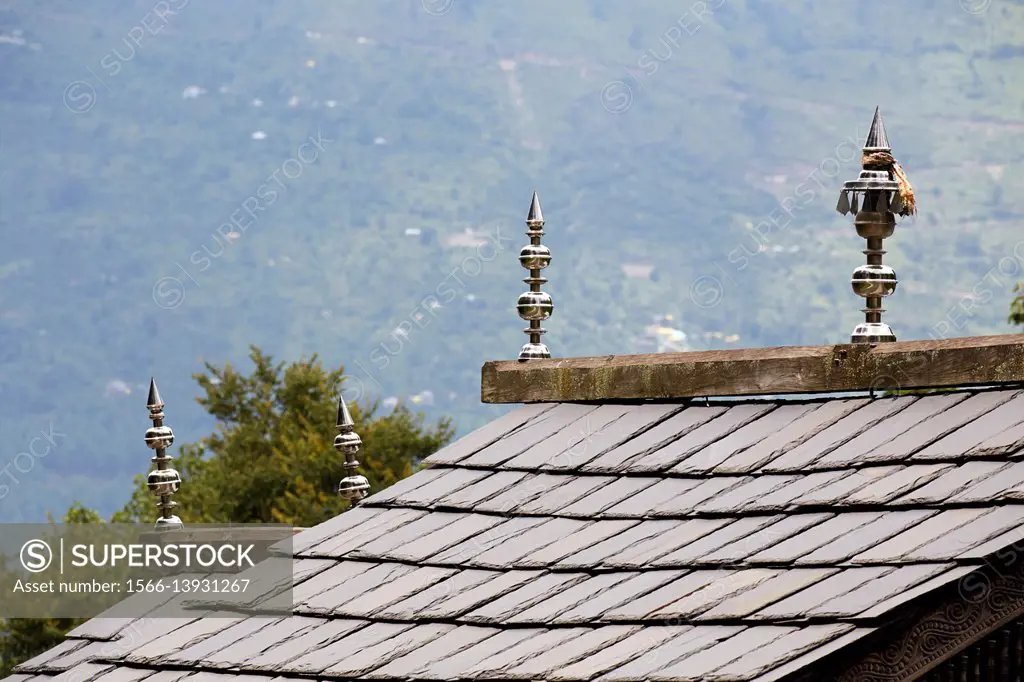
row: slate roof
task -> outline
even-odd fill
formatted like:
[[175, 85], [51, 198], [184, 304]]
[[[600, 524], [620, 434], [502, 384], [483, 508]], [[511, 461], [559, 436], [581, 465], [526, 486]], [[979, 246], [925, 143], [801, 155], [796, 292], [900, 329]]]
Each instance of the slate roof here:
[[365, 500], [359, 507], [296, 536], [296, 614], [284, 617], [144, 621], [94, 619], [73, 632], [70, 640], [23, 666], [15, 682], [175, 682], [217, 682], [297, 678], [391, 680], [715, 680], [771, 682], [856, 642], [888, 623], [900, 606], [960, 579], [997, 551], [1024, 537], [1024, 392], [1015, 389], [894, 397], [672, 404], [542, 404], [522, 406], [428, 458], [432, 466]]

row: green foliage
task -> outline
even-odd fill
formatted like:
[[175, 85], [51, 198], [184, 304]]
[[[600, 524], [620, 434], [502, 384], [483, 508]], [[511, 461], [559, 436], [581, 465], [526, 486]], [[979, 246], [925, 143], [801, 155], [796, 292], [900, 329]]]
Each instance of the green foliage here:
[[9, 676], [16, 665], [42, 653], [63, 641], [64, 635], [83, 621], [76, 619], [13, 619], [0, 622], [0, 679]]
[[[9, 676], [17, 664], [25, 661], [59, 644], [67, 632], [81, 624], [86, 619], [63, 618], [59, 619], [47, 618], [45, 619], [14, 619], [0, 620], [0, 679]], [[61, 519], [61, 523], [103, 523], [101, 517], [94, 511], [86, 508], [76, 501]], [[4, 565], [0, 565], [0, 584], [3, 584], [5, 593], [9, 588], [6, 582], [11, 578]], [[56, 523], [51, 515], [49, 520], [51, 524]]]
[[1019, 283], [1014, 286], [1013, 291], [1016, 295], [1011, 302], [1008, 320], [1009, 324], [1014, 325], [1024, 325], [1024, 287]]
[[[249, 348], [253, 371], [243, 375], [229, 363], [221, 367], [206, 363], [206, 372], [194, 377], [206, 394], [197, 401], [218, 421], [214, 433], [198, 442], [180, 447], [174, 463], [183, 478], [183, 486], [175, 498], [182, 506], [177, 510], [185, 523], [282, 523], [310, 527], [344, 512], [349, 504], [337, 495], [337, 485], [344, 473], [343, 456], [332, 448], [338, 394], [344, 387], [344, 370], [326, 370], [316, 356], [288, 364], [274, 360], [256, 347]], [[401, 407], [386, 415], [377, 415], [378, 404], [348, 404], [364, 447], [359, 456], [361, 473], [369, 479], [371, 491], [380, 490], [411, 474], [421, 460], [451, 441], [454, 431], [446, 418], [427, 428], [423, 417]], [[74, 619], [16, 619], [0, 623], [0, 677], [9, 674], [11, 667], [59, 643], [64, 633], [82, 622]], [[155, 516], [153, 500], [140, 475], [130, 501], [110, 519], [116, 523], [151, 523]], [[65, 523], [104, 523], [99, 514], [76, 502], [61, 519]], [[0, 566], [0, 583], [5, 579]]]
[[[337, 485], [343, 474], [344, 456], [332, 448], [339, 390], [344, 390], [344, 369], [326, 371], [316, 355], [290, 364], [276, 363], [255, 346], [249, 350], [253, 368], [249, 375], [240, 374], [229, 362], [223, 368], [206, 363], [207, 372], [193, 376], [206, 394], [197, 400], [217, 421], [216, 432], [197, 443], [180, 447], [174, 462], [184, 481], [174, 499], [180, 503], [179, 516], [187, 523], [283, 523], [308, 527], [343, 512], [348, 504], [337, 495]], [[387, 415], [378, 415], [378, 403], [348, 405], [363, 443], [359, 471], [368, 478], [372, 490], [380, 490], [411, 474], [419, 461], [447, 444], [455, 434], [447, 417], [427, 429], [423, 418], [400, 406]], [[144, 476], [138, 476], [131, 500], [112, 520], [119, 522], [145, 521], [154, 517], [153, 498], [147, 491]]]
[[927, 395], [945, 392], [955, 392], [959, 389], [955, 388], [939, 388], [917, 389], [901, 389], [883, 392], [881, 397], [894, 397], [912, 395]]

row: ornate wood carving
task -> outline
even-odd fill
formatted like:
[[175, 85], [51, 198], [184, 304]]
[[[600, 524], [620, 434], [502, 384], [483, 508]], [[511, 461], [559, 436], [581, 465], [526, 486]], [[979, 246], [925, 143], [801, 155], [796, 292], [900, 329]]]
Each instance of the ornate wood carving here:
[[924, 596], [862, 644], [848, 651], [842, 650], [795, 675], [792, 682], [915, 682], [929, 671], [1013, 620], [1024, 615], [1024, 562], [1018, 558], [1020, 551], [1014, 549], [1000, 568], [991, 563], [961, 578], [956, 584]]

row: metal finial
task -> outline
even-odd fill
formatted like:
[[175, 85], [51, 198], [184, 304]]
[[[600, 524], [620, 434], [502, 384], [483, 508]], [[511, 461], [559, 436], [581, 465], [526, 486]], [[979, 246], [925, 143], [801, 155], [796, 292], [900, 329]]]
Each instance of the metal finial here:
[[334, 448], [344, 455], [345, 460], [344, 464], [346, 475], [339, 484], [338, 491], [341, 496], [349, 501], [353, 506], [365, 497], [370, 486], [366, 477], [357, 473], [359, 464], [356, 458], [362, 443], [361, 439], [354, 431], [355, 423], [343, 398], [339, 397], [336, 426], [339, 432], [334, 441]]
[[165, 404], [161, 397], [154, 378], [151, 378], [151, 382], [149, 388], [147, 403], [147, 408], [154, 408], [163, 407]]
[[865, 321], [856, 326], [851, 336], [852, 343], [875, 343], [896, 341], [896, 337], [889, 325], [882, 321], [882, 299], [894, 293], [898, 283], [895, 271], [881, 262], [884, 254], [883, 241], [894, 233], [896, 214], [905, 215], [913, 212], [913, 193], [898, 163], [891, 156], [889, 142], [879, 108], [876, 108], [863, 151], [862, 170], [857, 179], [845, 182], [836, 208], [842, 214], [855, 213], [854, 222], [858, 235], [867, 240], [867, 248], [863, 251], [868, 261], [854, 271], [851, 281], [853, 292], [865, 299]]
[[526, 223], [530, 243], [522, 248], [519, 257], [521, 265], [529, 271], [529, 276], [523, 280], [531, 289], [520, 295], [517, 304], [517, 310], [520, 318], [529, 322], [529, 327], [524, 330], [530, 340], [521, 348], [518, 358], [521, 361], [551, 357], [549, 349], [541, 341], [541, 337], [546, 331], [540, 326], [541, 322], [549, 318], [553, 310], [553, 302], [550, 295], [540, 290], [541, 285], [547, 282], [540, 272], [551, 263], [551, 254], [549, 249], [541, 244], [544, 221], [538, 195], [534, 191]]
[[876, 107], [873, 118], [864, 146], [864, 151], [891, 151], [890, 143], [888, 139], [880, 112], [880, 107]]
[[544, 221], [538, 195], [535, 191], [532, 196], [531, 205], [528, 213], [527, 224], [536, 223], [542, 225]]
[[156, 525], [157, 530], [170, 530], [183, 528], [183, 522], [171, 511], [178, 505], [170, 497], [180, 489], [181, 480], [177, 471], [169, 466], [172, 459], [165, 451], [174, 443], [174, 436], [171, 428], [163, 424], [164, 415], [163, 410], [164, 404], [154, 379], [151, 379], [147, 401], [147, 405], [153, 425], [145, 433], [145, 441], [148, 447], [156, 451], [156, 455], [151, 460], [157, 467], [147, 476], [147, 485], [151, 493], [158, 498], [157, 506], [160, 512]]

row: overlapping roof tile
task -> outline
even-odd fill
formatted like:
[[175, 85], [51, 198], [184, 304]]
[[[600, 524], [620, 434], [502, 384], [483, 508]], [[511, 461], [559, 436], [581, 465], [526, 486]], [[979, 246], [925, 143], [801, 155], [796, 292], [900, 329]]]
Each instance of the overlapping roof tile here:
[[429, 458], [430, 467], [368, 498], [359, 507], [296, 536], [294, 615], [162, 621], [89, 621], [62, 645], [24, 666], [14, 682], [110, 680], [160, 682], [247, 679], [490, 680], [509, 679], [565, 681], [705, 680], [770, 682], [876, 631], [901, 604], [960, 579], [996, 552], [1024, 537], [1024, 391], [993, 390], [899, 397], [674, 404], [551, 404], [522, 406]]

